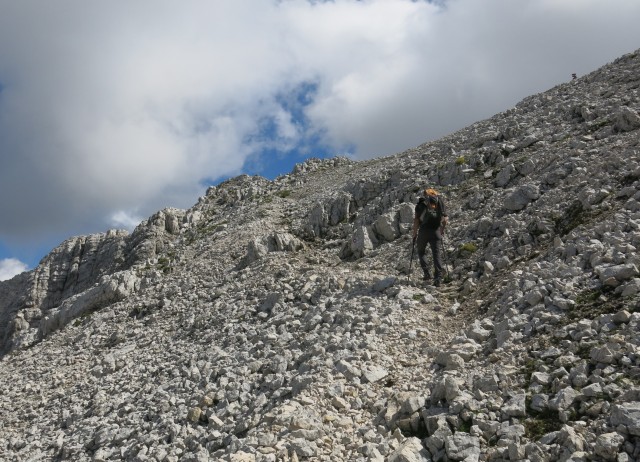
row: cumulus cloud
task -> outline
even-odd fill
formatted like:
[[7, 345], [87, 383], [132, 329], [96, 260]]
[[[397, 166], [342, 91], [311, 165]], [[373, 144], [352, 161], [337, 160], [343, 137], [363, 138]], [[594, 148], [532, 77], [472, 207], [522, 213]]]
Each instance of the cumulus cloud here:
[[118, 211], [111, 216], [110, 224], [113, 228], [124, 229], [131, 231], [141, 222], [143, 218], [125, 211]]
[[0, 260], [0, 281], [8, 280], [21, 273], [28, 270], [28, 266], [24, 263], [16, 259], [11, 258]]
[[0, 196], [12, 199], [0, 201], [0, 239], [35, 236], [54, 231], [71, 233], [101, 231], [108, 225], [131, 227], [134, 221], [166, 206], [189, 207], [204, 190], [204, 183], [243, 172], [248, 162], [267, 163], [263, 156], [313, 152], [319, 140], [337, 155], [349, 151], [356, 159], [391, 154], [442, 135], [510, 107], [524, 97], [568, 80], [572, 72], [583, 74], [635, 48], [640, 41], [640, 3], [635, 0], [484, 0], [413, 1], [409, 0], [262, 1], [244, 0], [159, 0], [85, 2], [81, 0], [60, 0], [56, 2], [0, 0]]

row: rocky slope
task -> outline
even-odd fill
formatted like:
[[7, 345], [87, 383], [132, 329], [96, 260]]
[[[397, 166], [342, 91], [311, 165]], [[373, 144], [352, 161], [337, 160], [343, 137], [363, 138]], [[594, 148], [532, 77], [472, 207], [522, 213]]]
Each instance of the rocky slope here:
[[[210, 189], [189, 211], [164, 210], [142, 223], [131, 235], [120, 231], [68, 240], [46, 257], [36, 270], [0, 284], [0, 460], [262, 461], [324, 460], [329, 461], [533, 461], [640, 460], [640, 254], [640, 52], [636, 51], [582, 78], [527, 98], [512, 109], [439, 140], [396, 155], [364, 162], [339, 159], [308, 161], [274, 181], [244, 175]], [[446, 240], [449, 283], [439, 289], [423, 284], [410, 269], [412, 210], [422, 188], [429, 185], [442, 191], [451, 213]]]

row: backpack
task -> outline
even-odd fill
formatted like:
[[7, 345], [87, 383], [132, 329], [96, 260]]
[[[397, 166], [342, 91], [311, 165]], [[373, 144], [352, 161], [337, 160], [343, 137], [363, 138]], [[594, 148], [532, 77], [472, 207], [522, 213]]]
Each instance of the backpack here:
[[442, 215], [440, 199], [436, 190], [429, 189], [426, 191], [428, 195], [424, 198], [422, 198], [418, 201], [422, 201], [425, 207], [419, 218], [421, 226], [426, 226], [430, 228], [437, 228], [440, 226], [440, 222]]

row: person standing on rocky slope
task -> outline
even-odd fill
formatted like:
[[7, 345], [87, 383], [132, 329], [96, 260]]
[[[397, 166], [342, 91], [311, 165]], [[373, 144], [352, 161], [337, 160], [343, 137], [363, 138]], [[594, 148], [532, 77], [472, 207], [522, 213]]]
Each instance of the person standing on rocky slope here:
[[448, 222], [448, 218], [445, 205], [443, 199], [438, 195], [437, 191], [431, 188], [424, 189], [424, 196], [419, 199], [415, 209], [412, 235], [414, 244], [417, 242], [417, 247], [419, 262], [424, 274], [423, 280], [431, 280], [431, 273], [425, 257], [427, 243], [430, 245], [432, 253], [435, 271], [434, 284], [437, 288], [441, 283], [443, 271], [442, 236], [444, 232], [444, 228]]

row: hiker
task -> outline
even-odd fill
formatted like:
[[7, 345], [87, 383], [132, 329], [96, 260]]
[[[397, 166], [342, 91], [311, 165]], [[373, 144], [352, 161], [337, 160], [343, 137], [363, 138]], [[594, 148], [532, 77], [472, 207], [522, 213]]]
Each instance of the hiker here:
[[432, 253], [435, 271], [434, 284], [437, 288], [440, 285], [443, 273], [442, 236], [444, 232], [444, 228], [448, 222], [448, 219], [444, 202], [435, 189], [429, 188], [424, 190], [424, 196], [419, 199], [415, 208], [415, 212], [413, 226], [413, 242], [417, 244], [418, 258], [424, 274], [423, 280], [431, 280], [431, 273], [425, 255], [427, 243], [430, 245]]

